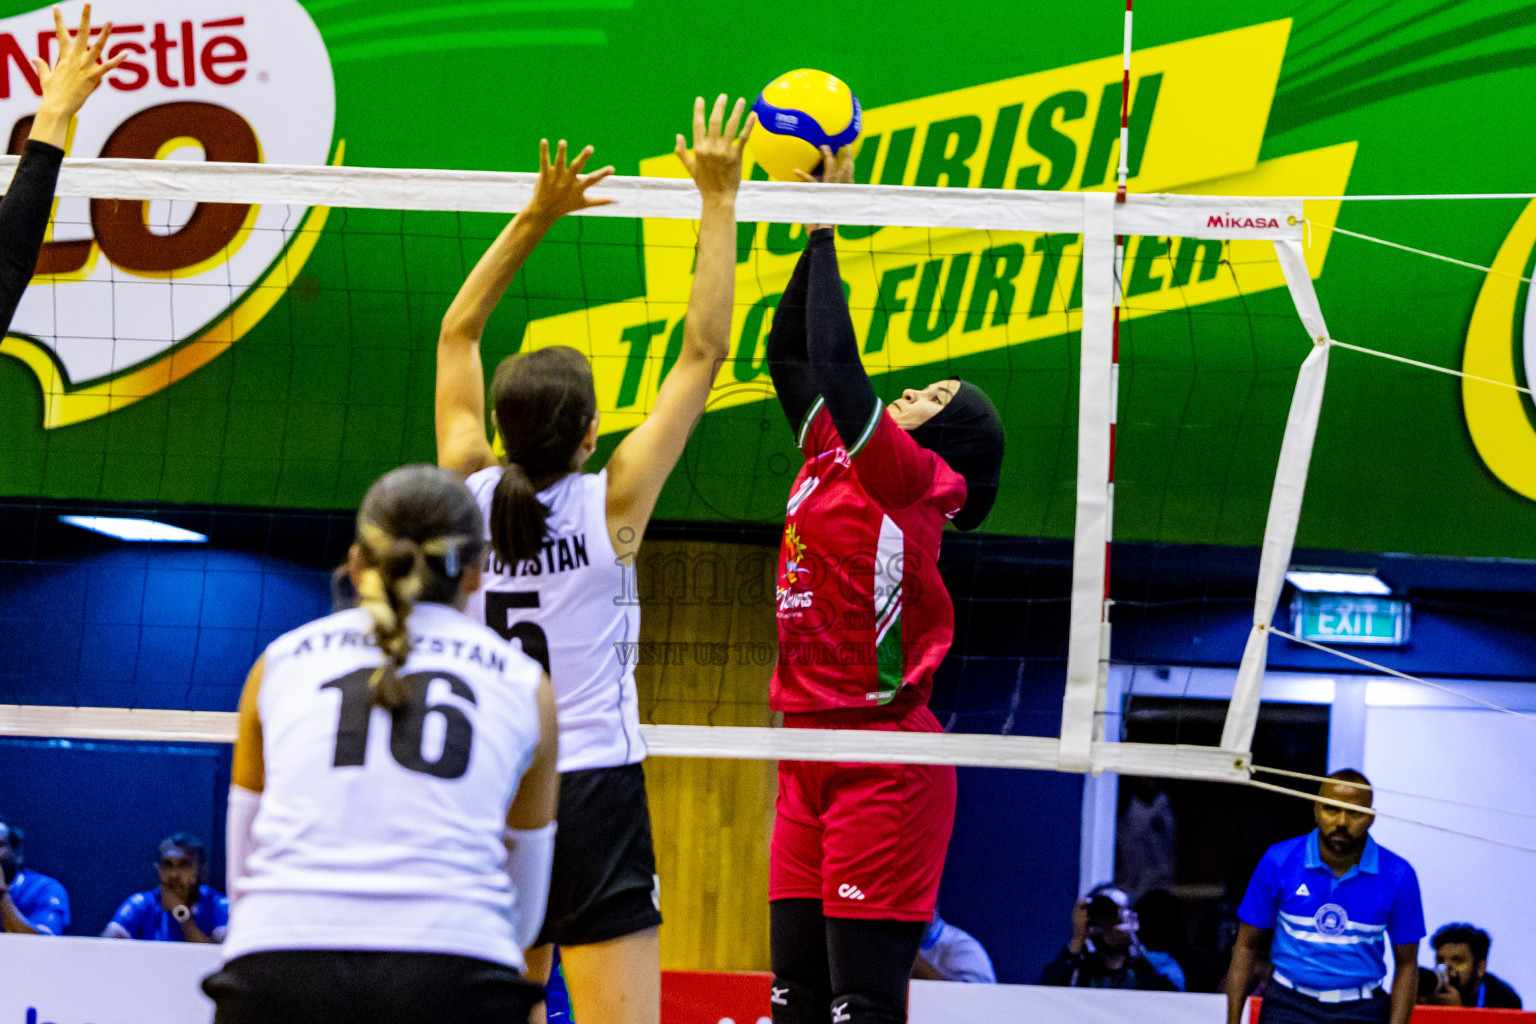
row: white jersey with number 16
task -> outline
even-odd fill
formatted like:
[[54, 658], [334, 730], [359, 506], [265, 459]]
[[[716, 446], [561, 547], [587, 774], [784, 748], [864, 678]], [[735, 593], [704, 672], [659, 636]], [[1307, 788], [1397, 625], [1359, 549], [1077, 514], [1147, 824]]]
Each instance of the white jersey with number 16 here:
[[[595, 474], [571, 473], [537, 495], [550, 511], [545, 542], [538, 556], [507, 566], [489, 549], [483, 587], [469, 601], [465, 612], [509, 640], [521, 641], [526, 652], [547, 665], [554, 690], [560, 731], [560, 772], [621, 766], [643, 760], [647, 749], [640, 735], [634, 668], [639, 638], [639, 611], [634, 565], [619, 561], [609, 536], [607, 521], [607, 472]], [[466, 481], [489, 525], [493, 495], [504, 470], [497, 465], [471, 475]]]
[[507, 811], [540, 742], [539, 666], [482, 625], [446, 605], [423, 603], [412, 610], [408, 623], [414, 646], [400, 673], [407, 700], [392, 714], [374, 704], [369, 681], [382, 660], [367, 611], [352, 608], [312, 622], [278, 638], [266, 649], [257, 703], [266, 775], [245, 875], [236, 891], [224, 956], [283, 949], [379, 949], [455, 954], [522, 966], [511, 923], [517, 897], [506, 871], [502, 837]]

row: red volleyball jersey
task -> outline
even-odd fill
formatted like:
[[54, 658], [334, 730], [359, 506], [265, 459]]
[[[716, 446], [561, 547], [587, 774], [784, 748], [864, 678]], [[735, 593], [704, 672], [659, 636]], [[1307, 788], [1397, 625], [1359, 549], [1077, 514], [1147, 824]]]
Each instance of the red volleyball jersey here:
[[775, 711], [800, 712], [883, 706], [898, 698], [925, 704], [931, 693], [933, 673], [949, 649], [953, 635], [953, 606], [937, 567], [943, 525], [962, 508], [967, 494], [965, 480], [937, 455], [918, 444], [879, 405], [858, 443], [846, 450], [820, 398], [801, 427], [800, 448], [807, 459], [796, 478], [789, 498], [777, 580], [779, 659], [771, 682], [770, 701]]

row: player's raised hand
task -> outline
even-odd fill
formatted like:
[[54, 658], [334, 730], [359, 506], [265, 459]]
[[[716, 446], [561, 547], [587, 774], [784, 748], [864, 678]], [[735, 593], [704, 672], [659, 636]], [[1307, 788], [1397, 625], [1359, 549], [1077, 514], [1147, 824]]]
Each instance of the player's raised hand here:
[[720, 93], [706, 122], [704, 97], [696, 97], [693, 118], [693, 145], [691, 153], [683, 134], [677, 134], [675, 152], [704, 196], [734, 197], [741, 181], [742, 165], [742, 148], [756, 124], [756, 112], [748, 113], [744, 125], [741, 118], [745, 108], [745, 99], [738, 99], [729, 117], [724, 117], [728, 95]]
[[822, 161], [819, 174], [815, 175], [802, 170], [796, 170], [797, 175], [805, 182], [818, 182], [838, 184], [847, 184], [853, 182], [854, 168], [854, 155], [851, 147], [846, 146], [834, 153], [830, 146], [822, 145], [819, 149], [822, 155]]
[[587, 190], [613, 173], [615, 168], [610, 165], [589, 173], [582, 173], [594, 150], [592, 146], [586, 146], [568, 163], [566, 140], [560, 140], [553, 161], [551, 158], [549, 140], [543, 139], [540, 144], [540, 169], [534, 195], [527, 208], [529, 214], [549, 224], [568, 213], [611, 204], [615, 199], [587, 196]]
[[30, 137], [63, 148], [69, 122], [99, 85], [104, 76], [117, 67], [129, 54], [126, 50], [104, 62], [101, 58], [112, 30], [111, 22], [102, 25], [92, 40], [91, 7], [88, 2], [84, 6], [80, 26], [73, 36], [65, 24], [61, 10], [56, 5], [53, 10], [58, 55], [52, 67], [42, 58], [32, 58], [31, 63], [41, 82], [42, 97]]
[[[804, 182], [817, 183], [846, 184], [853, 182], [854, 164], [854, 156], [851, 147], [846, 147], [834, 153], [829, 146], [825, 145], [818, 147], [822, 155], [822, 161], [817, 176], [797, 168], [796, 173]], [[808, 223], [806, 227], [807, 233], [832, 226], [827, 224]]]

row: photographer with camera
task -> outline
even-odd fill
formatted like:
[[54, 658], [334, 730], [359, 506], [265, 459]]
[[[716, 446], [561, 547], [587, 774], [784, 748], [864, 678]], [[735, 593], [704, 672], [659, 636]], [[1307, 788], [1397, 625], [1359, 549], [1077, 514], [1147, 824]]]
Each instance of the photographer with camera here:
[[23, 868], [23, 833], [16, 826], [0, 821], [0, 932], [23, 934], [61, 935], [69, 923], [70, 914], [68, 897], [64, 888], [56, 879]]
[[1423, 1001], [1435, 1005], [1499, 1009], [1523, 1009], [1523, 1003], [1514, 989], [1501, 979], [1487, 971], [1487, 965], [1491, 939], [1487, 932], [1468, 923], [1450, 923], [1438, 929], [1430, 940], [1436, 956], [1435, 987]]
[[1072, 937], [1062, 952], [1045, 968], [1040, 984], [1070, 987], [1179, 991], [1184, 989], [1183, 971], [1170, 955], [1148, 951], [1138, 938], [1139, 921], [1126, 893], [1110, 884], [1101, 884], [1074, 906]]

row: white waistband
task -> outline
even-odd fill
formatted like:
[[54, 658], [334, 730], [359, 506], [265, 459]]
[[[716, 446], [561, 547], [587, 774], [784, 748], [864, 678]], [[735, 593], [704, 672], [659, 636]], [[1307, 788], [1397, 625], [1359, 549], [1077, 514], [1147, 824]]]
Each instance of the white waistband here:
[[1357, 987], [1328, 990], [1319, 990], [1295, 983], [1277, 971], [1273, 971], [1272, 976], [1274, 981], [1282, 986], [1324, 1003], [1335, 1003], [1352, 1002], [1371, 997], [1380, 986], [1380, 983], [1371, 983]]

